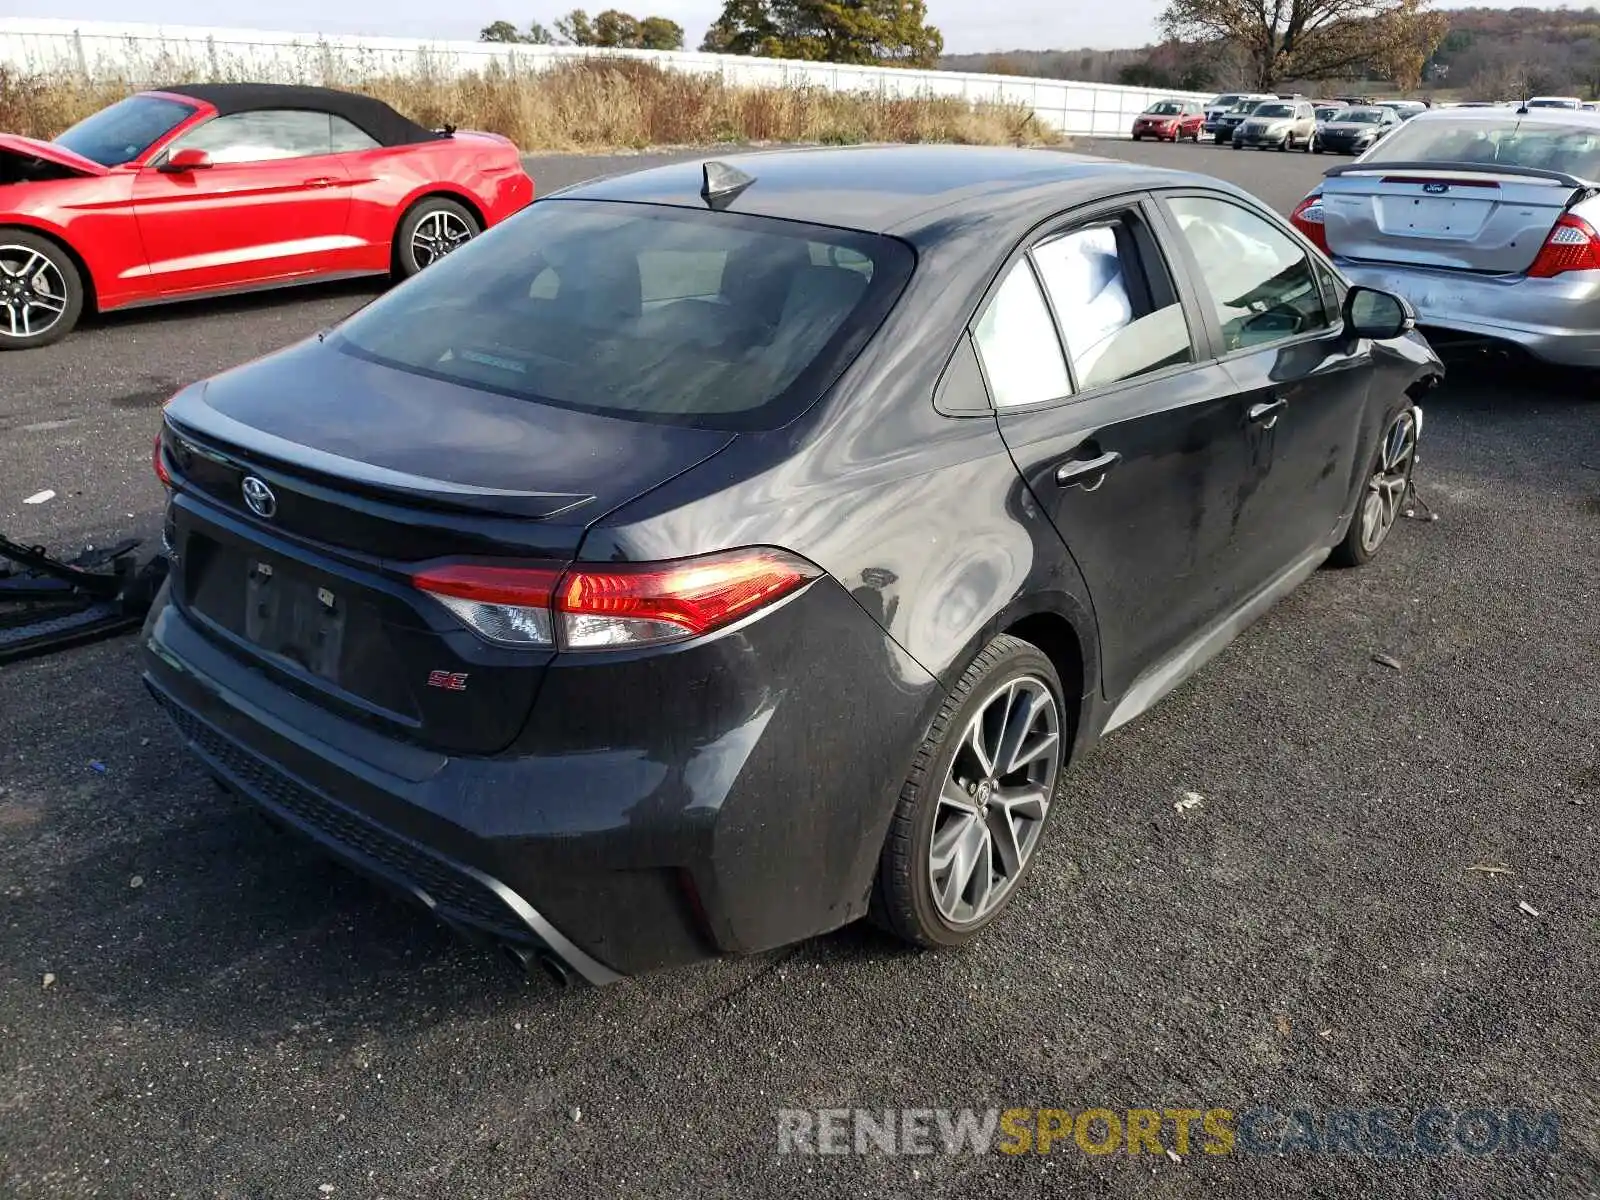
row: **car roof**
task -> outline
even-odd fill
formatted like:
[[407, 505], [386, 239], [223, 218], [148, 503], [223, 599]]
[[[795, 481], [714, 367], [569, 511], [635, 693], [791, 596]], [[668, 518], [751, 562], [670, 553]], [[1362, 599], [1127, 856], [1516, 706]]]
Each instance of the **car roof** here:
[[1565, 125], [1578, 124], [1600, 127], [1600, 114], [1579, 109], [1541, 108], [1522, 111], [1517, 108], [1499, 107], [1458, 107], [1454, 108], [1426, 110], [1412, 118], [1408, 124], [1434, 122], [1444, 119], [1485, 122]]
[[330, 88], [262, 83], [200, 83], [165, 86], [154, 90], [166, 95], [181, 97], [213, 106], [220, 117], [254, 111], [289, 109], [330, 113], [348, 120], [384, 146], [411, 144], [439, 139], [443, 135], [418, 125], [381, 101], [369, 96]]
[[[1152, 187], [1193, 185], [1244, 195], [1227, 183], [1194, 173], [1045, 149], [936, 145], [898, 145], [796, 149], [718, 156], [714, 159], [755, 179], [726, 206], [726, 211], [857, 229], [919, 241], [933, 237], [938, 226], [968, 218], [999, 219], [1021, 233], [1056, 212], [1106, 196]], [[694, 160], [574, 185], [545, 198], [635, 202], [703, 209], [703, 160]]]

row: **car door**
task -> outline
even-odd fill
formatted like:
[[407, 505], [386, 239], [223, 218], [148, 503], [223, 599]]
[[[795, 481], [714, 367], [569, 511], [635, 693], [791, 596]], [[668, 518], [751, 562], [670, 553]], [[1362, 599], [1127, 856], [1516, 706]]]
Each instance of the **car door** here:
[[1160, 192], [1159, 203], [1202, 301], [1203, 318], [1245, 403], [1252, 458], [1269, 468], [1256, 502], [1269, 510], [1256, 538], [1240, 545], [1242, 574], [1263, 584], [1329, 544], [1350, 492], [1364, 409], [1373, 374], [1370, 342], [1347, 338], [1339, 316], [1338, 298], [1331, 294], [1333, 276], [1295, 234], [1272, 215], [1240, 199], [1199, 190]]
[[[350, 176], [339, 155], [334, 153], [331, 114], [299, 110], [265, 110], [219, 116], [184, 133], [140, 171], [135, 184], [134, 206], [153, 288], [162, 293], [205, 291], [348, 269], [359, 243], [349, 236]], [[184, 149], [205, 151], [211, 166], [176, 172], [169, 167], [173, 155]]]
[[1208, 354], [1201, 312], [1156, 240], [1150, 203], [1141, 196], [1074, 213], [1017, 253], [981, 311], [972, 331], [1002, 435], [1035, 500], [1047, 511], [1089, 586], [1101, 637], [1103, 686], [1109, 700], [1127, 695], [1135, 681], [1240, 602], [1247, 582], [1236, 575], [1233, 541], [1249, 534], [1250, 497], [1259, 480], [1244, 433], [1245, 404], [1231, 375]]

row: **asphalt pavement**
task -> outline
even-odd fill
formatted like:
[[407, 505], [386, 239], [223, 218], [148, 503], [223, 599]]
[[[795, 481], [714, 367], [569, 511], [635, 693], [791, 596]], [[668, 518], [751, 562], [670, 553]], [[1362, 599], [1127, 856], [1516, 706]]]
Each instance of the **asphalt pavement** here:
[[[525, 980], [256, 818], [203, 781], [137, 683], [131, 638], [3, 669], [0, 686], [0, 1196], [17, 1197], [924, 1196], [1587, 1196], [1600, 1195], [1600, 668], [1596, 536], [1600, 529], [1600, 407], [1593, 379], [1467, 359], [1428, 404], [1418, 485], [1438, 522], [1404, 521], [1369, 569], [1319, 573], [1182, 689], [1078, 763], [1041, 858], [1006, 922], [961, 953], [912, 954], [859, 927], [779, 952], [580, 991]], [[156, 529], [161, 495], [148, 464], [160, 403], [177, 387], [332, 324], [376, 293], [369, 285], [343, 285], [98, 318], [58, 347], [0, 357], [0, 529], [61, 548]], [[1253, 1108], [1557, 1113], [1556, 1152], [1384, 1156], [1358, 1153], [1088, 1154], [1068, 1139], [1043, 1156], [780, 1155], [777, 1110], [829, 1108]], [[1190, 146], [1118, 145], [1091, 149], [1212, 171], [1288, 210], [1325, 165], [1317, 157]], [[541, 190], [657, 160], [632, 156], [530, 160]]]

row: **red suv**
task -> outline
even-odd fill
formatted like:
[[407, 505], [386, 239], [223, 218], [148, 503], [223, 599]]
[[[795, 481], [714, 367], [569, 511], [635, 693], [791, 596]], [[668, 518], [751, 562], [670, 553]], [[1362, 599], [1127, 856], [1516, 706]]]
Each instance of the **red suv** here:
[[1149, 137], [1176, 142], [1184, 138], [1199, 142], [1204, 118], [1203, 106], [1197, 101], [1166, 99], [1154, 103], [1136, 118], [1132, 127], [1132, 138], [1136, 141]]

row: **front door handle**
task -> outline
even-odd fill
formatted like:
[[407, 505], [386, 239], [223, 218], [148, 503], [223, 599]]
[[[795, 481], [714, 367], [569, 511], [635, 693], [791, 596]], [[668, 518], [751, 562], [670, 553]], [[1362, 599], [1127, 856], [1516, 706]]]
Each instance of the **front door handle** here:
[[322, 188], [334, 186], [338, 181], [333, 177], [317, 177], [304, 181], [304, 186], [316, 188]]
[[1074, 459], [1060, 466], [1055, 475], [1056, 483], [1061, 486], [1077, 486], [1088, 492], [1096, 491], [1105, 480], [1105, 476], [1122, 459], [1120, 453], [1111, 451], [1090, 459]]
[[1272, 430], [1287, 405], [1287, 400], [1280, 398], [1276, 398], [1268, 402], [1257, 403], [1250, 408], [1247, 415], [1250, 422], [1262, 425], [1264, 429]]

